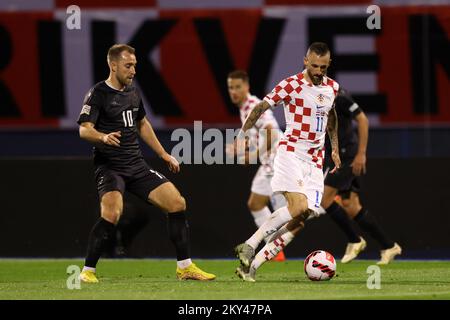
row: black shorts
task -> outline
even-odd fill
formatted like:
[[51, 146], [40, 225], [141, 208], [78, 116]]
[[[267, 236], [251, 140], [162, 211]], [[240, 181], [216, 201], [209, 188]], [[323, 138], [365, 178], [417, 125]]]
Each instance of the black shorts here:
[[353, 158], [343, 159], [342, 161], [341, 168], [331, 175], [329, 171], [331, 171], [334, 167], [334, 163], [327, 163], [325, 167], [325, 172], [326, 174], [324, 184], [328, 186], [332, 187], [338, 190], [338, 193], [342, 198], [347, 199], [350, 197], [350, 192], [360, 193], [361, 184], [361, 177], [353, 174], [351, 165]]
[[95, 177], [100, 201], [104, 194], [111, 191], [118, 191], [123, 194], [125, 190], [148, 202], [148, 196], [151, 191], [164, 183], [169, 182], [169, 180], [163, 175], [155, 170], [151, 169], [143, 160], [142, 162], [126, 171], [127, 172], [115, 170], [106, 166], [98, 166], [95, 170]]

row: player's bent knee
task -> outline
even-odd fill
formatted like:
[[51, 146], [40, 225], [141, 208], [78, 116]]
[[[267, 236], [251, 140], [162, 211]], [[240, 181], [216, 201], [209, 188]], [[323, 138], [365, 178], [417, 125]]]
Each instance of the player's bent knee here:
[[352, 219], [354, 219], [358, 213], [360, 209], [356, 206], [355, 205], [352, 205], [348, 206], [343, 206], [344, 209], [347, 215]]
[[353, 204], [351, 200], [349, 199], [342, 199], [342, 204], [343, 208], [351, 208]]
[[289, 231], [295, 235], [297, 235], [304, 227], [304, 223], [302, 218], [299, 214], [299, 216], [293, 218], [286, 226]]
[[122, 197], [121, 193], [117, 191], [112, 191], [103, 195], [101, 199], [101, 214], [102, 218], [112, 223], [117, 224], [121, 215], [123, 210], [123, 206]]
[[327, 209], [331, 206], [334, 201], [334, 198], [330, 197], [328, 198], [323, 198], [321, 204], [322, 207], [326, 209]]
[[120, 218], [121, 214], [121, 210], [115, 209], [117, 210], [103, 210], [101, 214], [102, 218], [113, 224], [117, 224]]
[[349, 217], [352, 218], [356, 215], [358, 210], [358, 206], [349, 199], [343, 199], [342, 202], [342, 207]]
[[184, 198], [185, 197], [180, 196], [170, 203], [169, 208], [167, 208], [167, 210], [169, 213], [176, 212], [185, 211], [186, 209], [186, 202]]
[[258, 201], [250, 200], [247, 203], [248, 209], [251, 211], [258, 211], [263, 209], [266, 205], [267, 204], [256, 202]]
[[325, 185], [324, 193], [321, 201], [321, 205], [323, 208], [328, 209], [332, 204], [335, 200], [337, 194], [337, 190], [333, 188], [326, 186]]
[[291, 206], [288, 206], [288, 209], [292, 216], [292, 217], [296, 218], [297, 217], [303, 217], [300, 219], [304, 219], [303, 215], [308, 212], [308, 208], [306, 204], [298, 203]]

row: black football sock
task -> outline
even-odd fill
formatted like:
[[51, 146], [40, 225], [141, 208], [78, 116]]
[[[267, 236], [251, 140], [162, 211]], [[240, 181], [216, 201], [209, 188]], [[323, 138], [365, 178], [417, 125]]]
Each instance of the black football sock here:
[[109, 243], [114, 237], [115, 225], [100, 217], [92, 229], [89, 237], [88, 244], [87, 254], [85, 262], [85, 266], [95, 268], [98, 261], [100, 257], [104, 251], [107, 247]]
[[378, 241], [382, 249], [386, 249], [394, 247], [394, 242], [386, 236], [379, 226], [374, 216], [373, 216], [363, 207], [355, 217], [354, 220], [358, 223], [362, 230], [366, 232], [377, 241]]
[[189, 227], [185, 212], [183, 210], [182, 212], [168, 213], [167, 224], [169, 237], [176, 249], [177, 261], [184, 260], [190, 258], [190, 250]]
[[361, 240], [357, 232], [355, 231], [351, 220], [347, 215], [343, 208], [337, 203], [333, 202], [329, 208], [325, 209], [327, 213], [331, 218], [341, 229], [347, 237], [350, 243], [357, 243], [361, 241]]

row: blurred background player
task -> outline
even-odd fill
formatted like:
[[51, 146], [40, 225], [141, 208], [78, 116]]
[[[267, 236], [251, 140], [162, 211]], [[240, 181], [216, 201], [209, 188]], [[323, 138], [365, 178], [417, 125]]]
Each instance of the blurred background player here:
[[[270, 201], [274, 210], [285, 205], [285, 201], [281, 195], [274, 195], [271, 188], [270, 183], [273, 176], [273, 162], [279, 138], [282, 133], [279, 129], [278, 123], [271, 110], [267, 110], [257, 121], [249, 133], [250, 138], [249, 143], [248, 152], [246, 152], [244, 161], [238, 161], [238, 163], [248, 163], [251, 157], [259, 158], [261, 164], [252, 181], [251, 190], [247, 205], [253, 217], [255, 223], [258, 228], [270, 217], [271, 211], [268, 206]], [[250, 94], [249, 76], [244, 70], [236, 70], [229, 73], [227, 79], [228, 90], [231, 101], [239, 108], [241, 121], [243, 125], [246, 118], [257, 104], [261, 102], [259, 98]], [[235, 145], [227, 145], [226, 150], [228, 155], [234, 156], [236, 152]], [[285, 256], [282, 250], [272, 261], [285, 261]]]
[[[330, 157], [326, 157], [325, 164], [325, 186], [321, 205], [332, 219], [342, 230], [346, 235], [348, 239], [346, 250], [341, 262], [348, 263], [357, 257], [360, 252], [366, 248], [366, 242], [353, 227], [351, 219], [357, 222], [361, 229], [377, 241], [381, 248], [381, 258], [376, 264], [388, 264], [397, 255], [401, 254], [401, 247], [387, 236], [380, 227], [375, 219], [366, 208], [361, 205], [358, 193], [360, 189], [361, 177], [366, 171], [366, 152], [368, 141], [369, 122], [365, 114], [348, 92], [341, 88], [335, 100], [335, 107], [338, 117], [338, 136], [340, 152], [342, 163], [340, 170], [333, 174], [328, 174], [333, 165]], [[329, 154], [331, 147], [327, 139], [326, 146], [326, 154]], [[340, 205], [335, 201], [336, 195], [340, 195], [341, 201]], [[353, 127], [353, 119], [357, 125], [357, 134]]]
[[[245, 122], [237, 138], [238, 150], [243, 142], [246, 131], [252, 128], [262, 114], [268, 109], [278, 104], [284, 104], [286, 124], [286, 129], [278, 147], [274, 162], [274, 175], [271, 182], [272, 190], [283, 194], [287, 202], [287, 206], [282, 207], [275, 211], [250, 238], [240, 245], [236, 246], [235, 251], [241, 263], [236, 272], [239, 277], [245, 281], [255, 282], [256, 271], [265, 260], [264, 248], [255, 256], [255, 251], [263, 239], [274, 234], [287, 223], [297, 220], [299, 224], [304, 221], [311, 215], [311, 211], [317, 211], [320, 205], [324, 187], [323, 163], [325, 136], [325, 130], [329, 134], [332, 147], [331, 155], [336, 167], [331, 172], [340, 167], [339, 152], [337, 134], [337, 116], [333, 106], [339, 87], [338, 83], [326, 76], [327, 70], [331, 62], [330, 51], [326, 43], [316, 42], [311, 44], [304, 58], [305, 69], [301, 72], [282, 80], [260, 103], [255, 106]], [[284, 247], [287, 243], [280, 241], [277, 247]]]
[[108, 50], [107, 59], [110, 71], [108, 79], [97, 83], [86, 95], [78, 121], [80, 137], [95, 145], [94, 150], [94, 159], [95, 175], [100, 202], [101, 216], [95, 224], [89, 236], [85, 265], [80, 275], [80, 280], [89, 283], [97, 283], [96, 266], [100, 257], [114, 237], [117, 225], [123, 210], [123, 195], [126, 190], [151, 203], [167, 213], [168, 231], [169, 236], [176, 249], [177, 261], [176, 275], [178, 279], [213, 280], [215, 275], [204, 272], [191, 262], [189, 228], [186, 216], [186, 205], [185, 200], [174, 185], [163, 175], [149, 167], [145, 161], [138, 142], [138, 136], [166, 163], [172, 172], [177, 173], [181, 170], [178, 161], [164, 150], [145, 115], [145, 110], [137, 88], [132, 83], [136, 70], [137, 61], [134, 48], [124, 44], [115, 44]]

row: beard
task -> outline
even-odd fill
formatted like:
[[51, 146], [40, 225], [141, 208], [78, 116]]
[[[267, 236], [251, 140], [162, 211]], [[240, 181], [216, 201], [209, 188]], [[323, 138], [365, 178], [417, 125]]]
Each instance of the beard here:
[[131, 85], [133, 80], [133, 78], [129, 79], [130, 78], [125, 78], [124, 85]]
[[133, 80], [133, 79], [134, 78], [130, 79], [127, 77], [117, 77], [117, 79], [121, 86], [124, 87], [131, 85], [131, 84]]
[[314, 75], [312, 74], [308, 71], [307, 71], [310, 78], [314, 85], [318, 85], [322, 83], [323, 79], [323, 75]]

